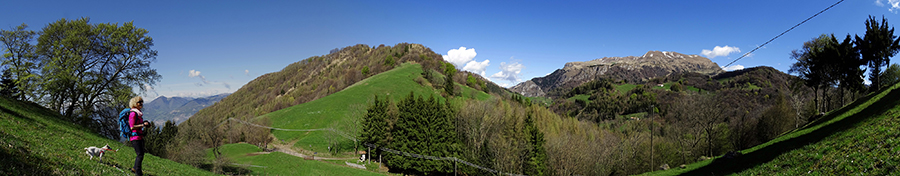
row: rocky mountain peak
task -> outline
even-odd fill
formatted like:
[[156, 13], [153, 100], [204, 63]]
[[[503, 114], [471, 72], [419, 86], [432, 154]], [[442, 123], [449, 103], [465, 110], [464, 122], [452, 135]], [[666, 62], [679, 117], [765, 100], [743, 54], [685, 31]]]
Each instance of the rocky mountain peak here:
[[546, 96], [546, 92], [558, 87], [573, 87], [588, 81], [599, 78], [607, 78], [635, 83], [640, 83], [656, 77], [665, 76], [672, 73], [683, 72], [695, 72], [703, 74], [713, 75], [724, 72], [719, 66], [707, 58], [697, 55], [689, 55], [675, 52], [663, 51], [649, 51], [640, 56], [612, 57], [605, 57], [593, 60], [581, 62], [572, 62], [566, 63], [562, 69], [558, 69], [549, 75], [542, 77], [535, 78], [512, 87], [513, 91], [521, 93], [526, 96]]

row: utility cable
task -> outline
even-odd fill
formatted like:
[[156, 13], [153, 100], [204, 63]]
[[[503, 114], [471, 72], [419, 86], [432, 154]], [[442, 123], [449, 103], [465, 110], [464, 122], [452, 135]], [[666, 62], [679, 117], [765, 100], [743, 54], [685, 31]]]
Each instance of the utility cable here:
[[839, 4], [843, 2], [845, 0], [839, 0], [839, 1], [824, 9], [806, 19], [790, 28], [778, 35], [767, 41], [761, 45], [758, 46], [752, 50], [744, 54], [740, 57], [729, 63], [722, 67], [727, 67], [739, 60], [747, 56], [753, 52], [766, 45], [785, 34], [790, 31], [810, 20], [815, 17], [821, 14]]

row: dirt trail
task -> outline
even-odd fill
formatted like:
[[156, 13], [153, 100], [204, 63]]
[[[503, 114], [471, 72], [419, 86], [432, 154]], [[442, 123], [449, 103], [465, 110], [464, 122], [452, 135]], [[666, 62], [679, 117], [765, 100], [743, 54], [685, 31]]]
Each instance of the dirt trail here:
[[[315, 160], [338, 160], [355, 159], [355, 157], [345, 158], [332, 158], [315, 156], [311, 156], [303, 154], [292, 149], [293, 144], [297, 141], [295, 141], [288, 144], [277, 144], [273, 143], [274, 148], [276, 148], [272, 151], [280, 152], [284, 153], [303, 158], [311, 157]], [[270, 152], [266, 152], [264, 153], [268, 153]]]

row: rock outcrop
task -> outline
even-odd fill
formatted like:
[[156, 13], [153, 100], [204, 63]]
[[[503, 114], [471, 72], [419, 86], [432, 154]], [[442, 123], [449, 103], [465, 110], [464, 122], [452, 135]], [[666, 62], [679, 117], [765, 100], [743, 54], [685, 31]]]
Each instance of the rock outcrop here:
[[622, 80], [632, 83], [641, 83], [653, 78], [658, 77], [666, 76], [672, 73], [685, 72], [694, 72], [711, 75], [717, 74], [723, 71], [717, 64], [706, 58], [698, 55], [687, 55], [675, 52], [655, 51], [650, 51], [641, 56], [613, 57], [606, 57], [594, 60], [583, 62], [570, 62], [565, 64], [564, 68], [558, 69], [552, 73], [544, 77], [538, 77], [521, 83], [511, 88], [511, 90], [530, 97], [545, 97], [549, 91], [558, 87], [573, 87], [588, 81], [600, 78], [607, 78], [617, 80]]

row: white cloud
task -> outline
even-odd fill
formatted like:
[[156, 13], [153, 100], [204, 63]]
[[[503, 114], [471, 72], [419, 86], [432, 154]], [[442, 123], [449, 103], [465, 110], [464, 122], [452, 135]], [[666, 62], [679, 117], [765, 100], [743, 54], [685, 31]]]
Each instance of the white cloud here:
[[245, 75], [249, 76], [249, 70], [244, 70]]
[[873, 83], [868, 79], [864, 79], [864, 84], [866, 85], [870, 85]]
[[517, 62], [515, 62], [508, 64], [505, 62], [501, 62], [501, 66], [499, 67], [501, 71], [490, 76], [493, 78], [497, 78], [501, 80], [504, 80], [508, 81], [512, 83], [516, 83], [521, 82], [521, 81], [519, 77], [520, 75], [522, 70], [525, 69], [525, 66]]
[[200, 76], [200, 73], [202, 72], [194, 70], [190, 70], [189, 73], [189, 75], [187, 76], [191, 77], [195, 77]]
[[485, 74], [486, 67], [489, 66], [489, 60], [485, 60], [481, 62], [478, 62], [473, 60], [473, 61], [468, 62], [463, 69], [464, 70], [472, 72], [484, 76]]
[[[900, 0], [887, 0], [887, 4], [888, 4], [891, 6], [887, 9], [891, 12], [896, 14], [900, 8]], [[883, 0], [876, 0], [874, 4], [880, 7], [885, 7]]]
[[745, 68], [743, 65], [734, 65], [727, 67], [723, 67], [722, 69], [726, 71], [728, 71], [741, 70]]
[[447, 52], [448, 55], [443, 55], [444, 60], [453, 64], [458, 68], [462, 67], [463, 66], [470, 61], [474, 59], [477, 54], [473, 48], [460, 47], [459, 49], [452, 49]]
[[736, 52], [740, 53], [740, 49], [737, 47], [732, 47], [725, 45], [727, 46], [721, 47], [723, 46], [715, 46], [713, 50], [707, 50], [705, 49], [701, 51], [701, 54], [711, 59], [720, 56], [726, 56], [732, 53]]
[[201, 79], [202, 83], [196, 83], [197, 86], [203, 86], [205, 84], [210, 84], [210, 82], [206, 80], [204, 76], [200, 75], [201, 71], [191, 70], [190, 69], [188, 77], [199, 77]]

